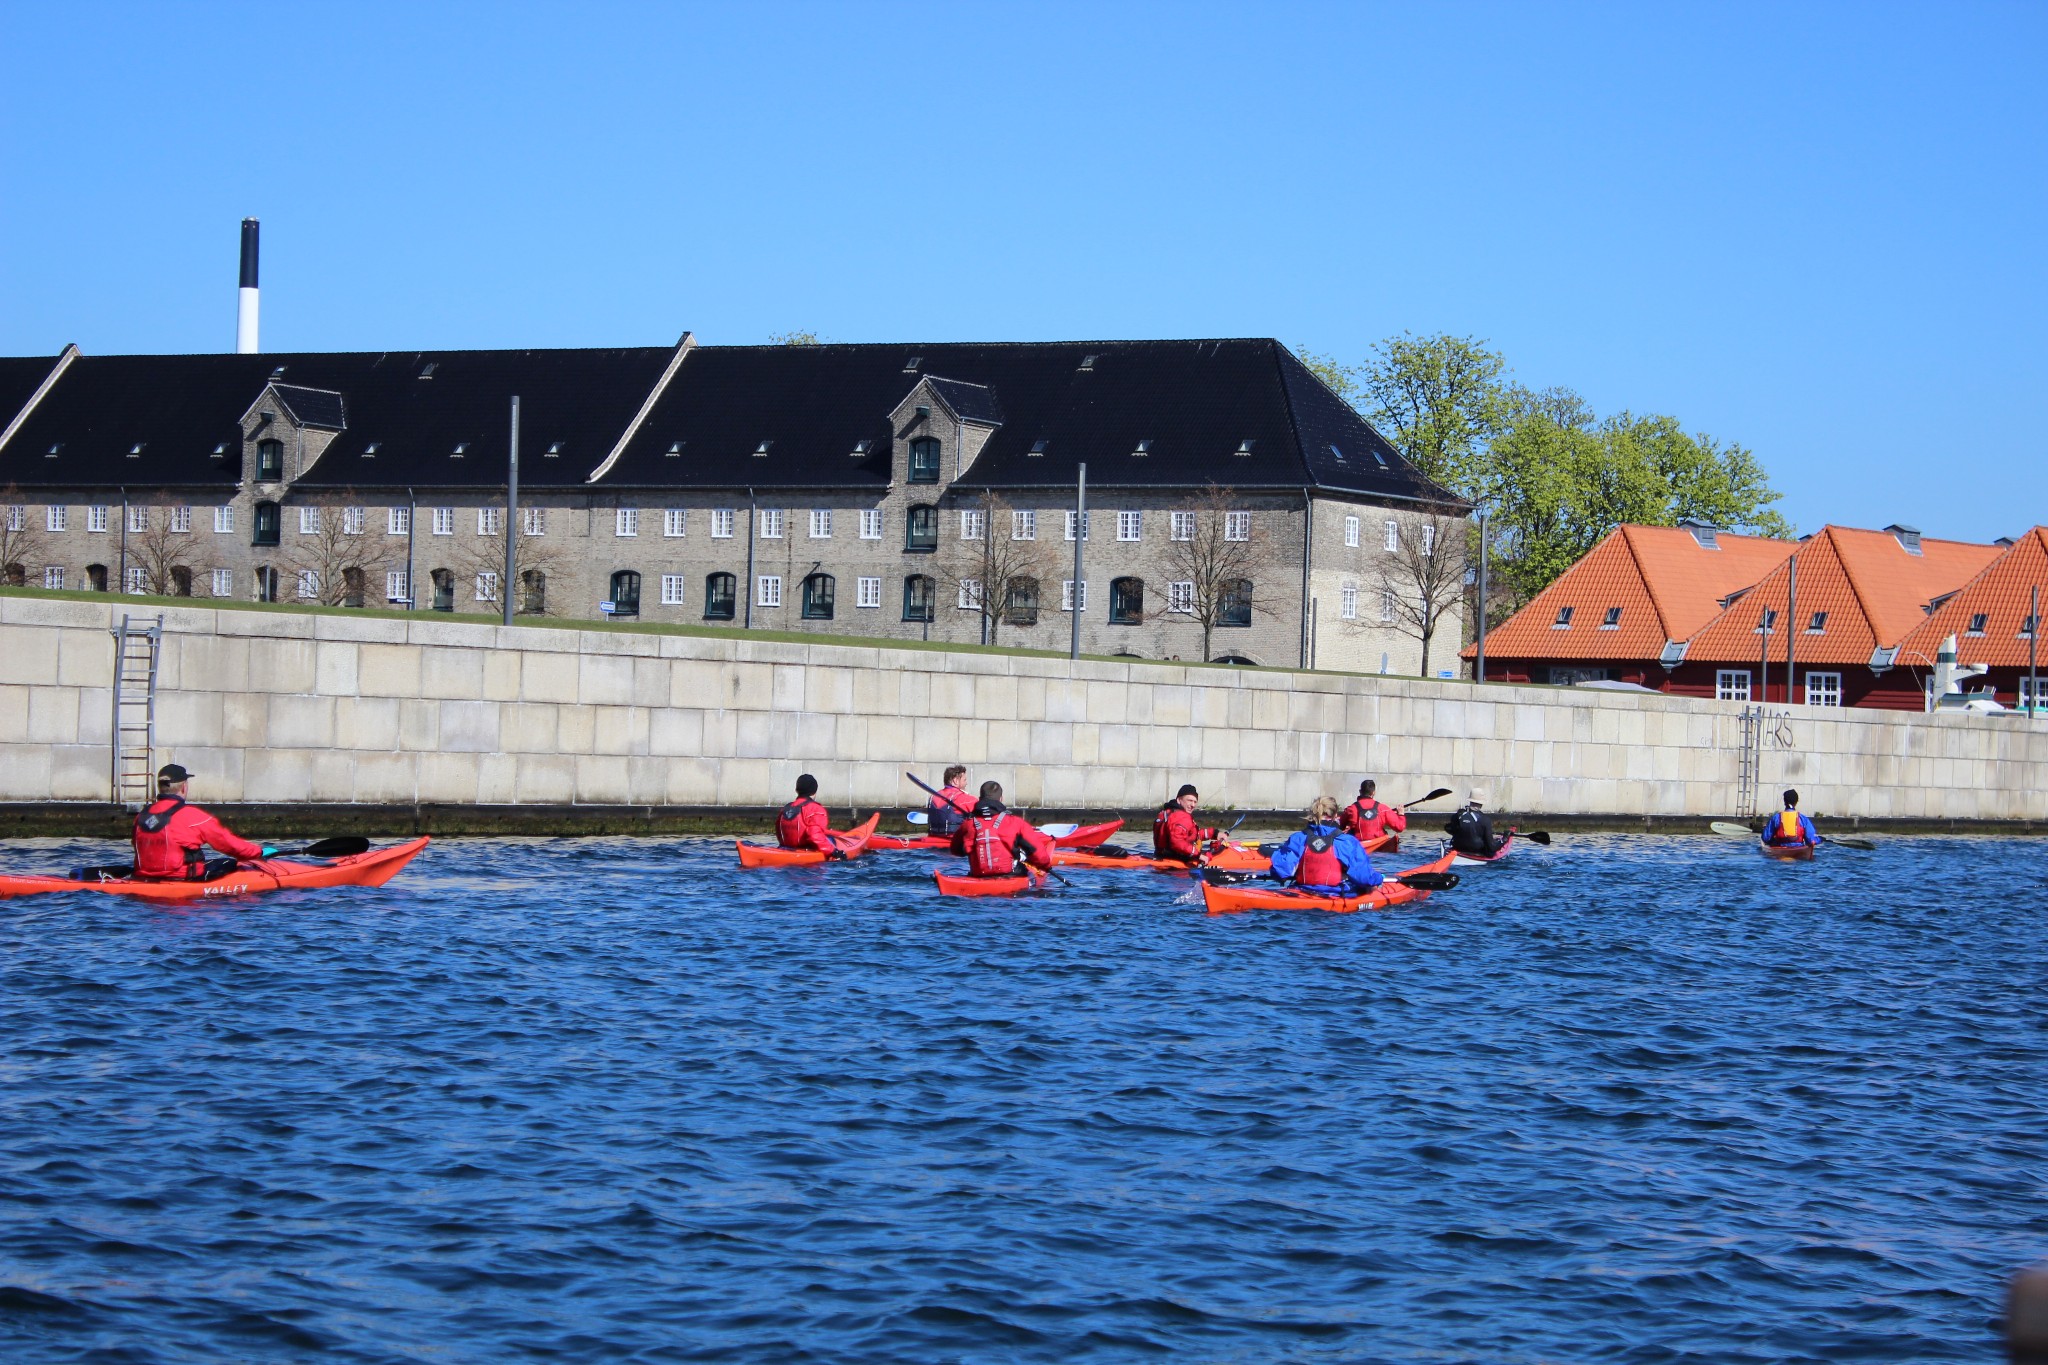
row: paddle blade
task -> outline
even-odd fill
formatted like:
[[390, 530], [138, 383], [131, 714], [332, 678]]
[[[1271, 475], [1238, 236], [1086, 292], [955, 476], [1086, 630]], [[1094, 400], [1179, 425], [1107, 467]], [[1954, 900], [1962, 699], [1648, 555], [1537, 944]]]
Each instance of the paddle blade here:
[[334, 858], [358, 855], [369, 851], [370, 841], [365, 837], [347, 836], [323, 840], [301, 849], [287, 851], [300, 856]]
[[1875, 851], [1877, 847], [1873, 841], [1854, 838], [1840, 838], [1828, 837], [1825, 842], [1832, 845], [1860, 851]]
[[1439, 788], [1430, 792], [1425, 796], [1404, 804], [1403, 809], [1436, 800], [1446, 796], [1452, 795], [1452, 790], [1447, 788]]
[[1038, 826], [1040, 832], [1051, 838], [1063, 838], [1072, 834], [1081, 827], [1075, 823], [1056, 823]]
[[1458, 874], [1445, 872], [1419, 872], [1402, 875], [1391, 879], [1408, 886], [1427, 891], [1447, 891], [1456, 887], [1460, 880]]
[[1755, 831], [1749, 827], [1729, 822], [1715, 821], [1710, 824], [1710, 828], [1715, 834], [1733, 837], [1753, 838], [1757, 837]]
[[914, 825], [928, 825], [930, 821], [930, 813], [925, 811], [907, 811], [904, 816], [907, 822]]
[[1525, 833], [1519, 836], [1539, 845], [1548, 846], [1552, 843], [1552, 837], [1549, 833], [1541, 831]]

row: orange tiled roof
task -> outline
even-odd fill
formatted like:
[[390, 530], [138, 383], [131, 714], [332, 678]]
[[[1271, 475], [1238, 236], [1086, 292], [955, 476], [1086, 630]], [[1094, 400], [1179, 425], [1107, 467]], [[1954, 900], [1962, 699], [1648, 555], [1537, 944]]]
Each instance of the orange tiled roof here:
[[[1895, 533], [1829, 526], [1803, 541], [1792, 561], [1779, 565], [1689, 642], [1687, 662], [1744, 662], [1757, 659], [1761, 642], [1757, 629], [1762, 610], [1773, 609], [1780, 614], [1770, 642], [1773, 660], [1784, 658], [1784, 617], [1789, 605], [1796, 614], [1796, 656], [1801, 663], [1869, 665], [1876, 649], [1893, 647], [1924, 620], [1928, 602], [1965, 584], [1999, 554], [1998, 546], [1919, 538], [1919, 554], [1911, 553]], [[1790, 568], [1797, 561], [1796, 598], [1788, 603]], [[1825, 612], [1820, 631], [1812, 630], [1817, 613]]]
[[[1657, 659], [1668, 641], [1687, 639], [1721, 613], [1721, 599], [1756, 582], [1798, 548], [1794, 542], [1719, 532], [1714, 537], [1717, 549], [1707, 549], [1688, 528], [1621, 525], [1511, 618], [1487, 633], [1488, 654], [1498, 658]], [[1573, 608], [1569, 625], [1560, 629], [1555, 623], [1562, 607]], [[1621, 615], [1615, 628], [1603, 627], [1608, 612], [1619, 606]]]
[[[1957, 636], [1959, 661], [2002, 667], [2026, 667], [2030, 642], [2023, 631], [2031, 608], [2030, 589], [2039, 587], [2043, 599], [2048, 599], [2048, 527], [2033, 527], [1933, 613], [1922, 620], [1901, 640], [1900, 664], [1930, 665], [1946, 635]], [[1974, 633], [1969, 628], [1979, 614], [1985, 618], [1982, 630]], [[2044, 601], [2043, 614], [2048, 616], [2048, 601]]]

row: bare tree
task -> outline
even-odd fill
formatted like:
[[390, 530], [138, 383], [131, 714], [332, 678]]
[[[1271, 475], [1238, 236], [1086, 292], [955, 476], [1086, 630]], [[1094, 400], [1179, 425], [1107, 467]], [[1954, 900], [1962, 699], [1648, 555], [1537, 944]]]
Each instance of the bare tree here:
[[978, 611], [983, 644], [997, 645], [1001, 624], [1035, 625], [1042, 583], [1054, 572], [1056, 558], [1049, 543], [1040, 537], [1044, 530], [1038, 511], [1017, 508], [1001, 495], [987, 490], [958, 507], [958, 512], [979, 516], [979, 535], [953, 540], [938, 567], [940, 577], [959, 599]]
[[1396, 548], [1382, 556], [1377, 577], [1382, 597], [1382, 622], [1391, 613], [1393, 629], [1421, 642], [1420, 673], [1428, 677], [1432, 642], [1444, 618], [1465, 600], [1469, 522], [1457, 510], [1443, 506], [1428, 506], [1421, 514], [1402, 523]]
[[47, 559], [51, 544], [38, 517], [33, 516], [18, 487], [10, 484], [0, 491], [0, 579], [7, 586], [24, 586], [37, 566]]
[[[127, 554], [130, 573], [140, 575], [142, 593], [160, 596], [190, 596], [192, 584], [192, 538], [190, 527], [191, 508], [131, 507]], [[142, 525], [138, 529], [133, 525], [138, 511]]]
[[1254, 614], [1270, 616], [1276, 613], [1255, 593], [1258, 580], [1265, 577], [1269, 584], [1281, 568], [1280, 550], [1249, 509], [1241, 507], [1235, 491], [1212, 483], [1169, 511], [1169, 536], [1164, 557], [1169, 580], [1163, 617], [1193, 621], [1202, 631], [1202, 660], [1208, 662], [1213, 656], [1213, 633], [1219, 626], [1249, 624]]
[[[516, 538], [515, 569], [520, 579], [515, 613], [526, 615], [548, 615], [547, 584], [558, 579], [565, 561], [560, 535], [551, 535], [551, 509], [539, 505], [520, 508], [521, 525]], [[499, 582], [504, 570], [504, 536], [501, 510], [497, 534], [458, 537], [453, 556], [458, 595], [466, 589], [479, 601], [499, 602], [506, 586]], [[481, 595], [486, 587], [492, 593], [488, 598]]]
[[287, 577], [280, 596], [314, 601], [322, 605], [363, 607], [375, 590], [376, 579], [395, 563], [387, 536], [369, 534], [366, 510], [354, 502], [352, 490], [344, 493], [342, 503], [313, 508], [318, 520], [308, 527], [301, 508], [301, 534], [295, 537], [283, 565]]

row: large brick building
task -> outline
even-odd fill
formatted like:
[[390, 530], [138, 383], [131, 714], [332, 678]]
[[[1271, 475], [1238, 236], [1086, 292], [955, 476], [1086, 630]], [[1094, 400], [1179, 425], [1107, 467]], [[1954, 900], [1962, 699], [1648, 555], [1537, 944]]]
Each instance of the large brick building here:
[[[1420, 646], [1394, 628], [1382, 570], [1435, 519], [1467, 508], [1423, 477], [1285, 348], [1272, 340], [707, 347], [686, 335], [675, 348], [92, 357], [0, 358], [0, 481], [19, 550], [3, 568], [15, 584], [455, 611], [498, 609], [512, 395], [521, 397], [518, 607], [564, 617], [621, 616], [779, 630], [1065, 648], [1078, 602], [1084, 651], [1169, 659], [1201, 656], [1189, 545], [1214, 524], [1244, 566], [1213, 601], [1212, 659], [1413, 674]], [[1089, 518], [1075, 517], [1077, 474], [1086, 463]], [[1079, 589], [1072, 568], [1076, 532], [1086, 537]], [[1459, 638], [1455, 608], [1439, 638]]]

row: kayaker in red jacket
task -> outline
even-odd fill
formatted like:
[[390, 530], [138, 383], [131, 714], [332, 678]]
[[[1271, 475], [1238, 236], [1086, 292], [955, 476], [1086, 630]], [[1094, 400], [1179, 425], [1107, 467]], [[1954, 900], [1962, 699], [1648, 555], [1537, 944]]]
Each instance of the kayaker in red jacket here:
[[[133, 832], [136, 877], [161, 880], [203, 880], [232, 871], [239, 860], [256, 860], [265, 856], [266, 848], [240, 838], [205, 810], [187, 804], [190, 773], [179, 764], [169, 764], [158, 773], [159, 796], [136, 819]], [[203, 854], [208, 846], [230, 857], [209, 862]]]
[[1003, 789], [997, 781], [986, 781], [980, 787], [980, 798], [972, 812], [953, 835], [952, 852], [968, 857], [972, 876], [1014, 876], [1021, 862], [1043, 870], [1052, 868], [1053, 840], [1019, 817], [1006, 811], [1002, 801]]
[[942, 790], [928, 800], [931, 833], [950, 836], [957, 830], [964, 819], [974, 811], [976, 802], [960, 785], [968, 771], [963, 765], [953, 765], [944, 770]]
[[829, 815], [827, 809], [813, 800], [818, 787], [816, 778], [809, 774], [801, 774], [795, 783], [796, 800], [783, 808], [777, 820], [777, 835], [780, 846], [787, 849], [813, 850], [825, 853], [829, 859], [844, 858], [844, 854], [833, 841], [829, 833]]
[[1184, 784], [1174, 799], [1163, 806], [1156, 816], [1153, 833], [1155, 857], [1177, 859], [1191, 864], [1199, 862], [1203, 855], [1202, 845], [1219, 837], [1217, 829], [1200, 827], [1193, 815], [1200, 802], [1198, 791], [1192, 784]]
[[1376, 781], [1367, 778], [1360, 784], [1357, 802], [1345, 807], [1339, 816], [1339, 825], [1343, 832], [1351, 834], [1362, 843], [1378, 839], [1390, 833], [1398, 834], [1407, 830], [1407, 816], [1401, 808], [1380, 803], [1375, 799]]

